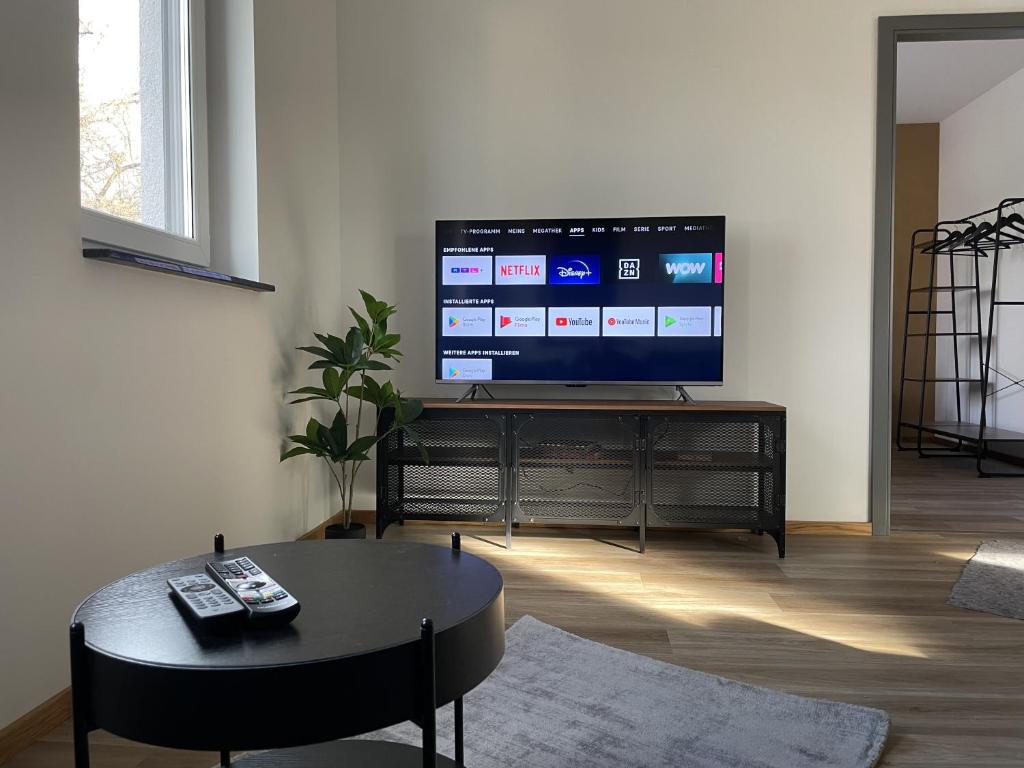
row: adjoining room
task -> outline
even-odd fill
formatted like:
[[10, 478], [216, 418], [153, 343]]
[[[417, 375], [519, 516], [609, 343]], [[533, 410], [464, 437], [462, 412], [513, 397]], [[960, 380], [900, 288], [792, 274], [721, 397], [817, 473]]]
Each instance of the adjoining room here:
[[0, 417], [8, 435], [0, 448], [0, 617], [0, 765], [4, 768], [243, 768], [355, 766], [758, 768], [995, 768], [1024, 765], [1024, 541], [1023, 336], [1024, 172], [1024, 14], [997, 0], [882, 0], [872, 3], [718, 0], [5, 0], [0, 6], [0, 253]]
[[1012, 225], [998, 233], [1005, 245], [996, 256], [994, 240], [956, 247], [930, 246], [955, 230], [1011, 217], [1018, 208], [1021, 151], [1015, 138], [1024, 125], [1019, 94], [1024, 85], [1024, 39], [900, 42], [898, 48], [897, 107], [893, 257], [893, 528], [897, 530], [976, 531], [995, 534], [1024, 532], [1024, 476], [1017, 455], [1024, 444], [1024, 424], [1017, 414], [1022, 387], [1017, 356], [1021, 326], [1014, 314], [1020, 300], [1017, 255], [1012, 246], [1024, 231]]

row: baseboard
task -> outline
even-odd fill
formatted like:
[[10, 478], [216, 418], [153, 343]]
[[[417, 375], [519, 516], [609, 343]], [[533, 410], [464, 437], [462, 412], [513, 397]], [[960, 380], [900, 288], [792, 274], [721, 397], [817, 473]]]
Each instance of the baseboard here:
[[861, 535], [870, 536], [872, 532], [871, 522], [842, 522], [820, 521], [786, 521], [786, 534], [811, 534], [834, 535]]
[[0, 766], [5, 763], [18, 753], [49, 733], [71, 716], [71, 688], [66, 688], [18, 719], [0, 730]]

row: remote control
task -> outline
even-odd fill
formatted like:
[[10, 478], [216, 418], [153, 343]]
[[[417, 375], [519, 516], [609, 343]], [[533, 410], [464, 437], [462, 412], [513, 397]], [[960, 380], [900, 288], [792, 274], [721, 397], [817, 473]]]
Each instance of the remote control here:
[[188, 614], [203, 626], [219, 625], [243, 619], [245, 615], [245, 608], [225, 589], [203, 572], [190, 575], [168, 579], [167, 583], [172, 590], [171, 594], [186, 608]]
[[252, 624], [262, 626], [278, 626], [289, 623], [299, 612], [301, 607], [298, 601], [250, 559], [244, 556], [239, 558], [206, 562], [206, 568], [210, 576], [239, 600], [247, 611], [248, 619]]

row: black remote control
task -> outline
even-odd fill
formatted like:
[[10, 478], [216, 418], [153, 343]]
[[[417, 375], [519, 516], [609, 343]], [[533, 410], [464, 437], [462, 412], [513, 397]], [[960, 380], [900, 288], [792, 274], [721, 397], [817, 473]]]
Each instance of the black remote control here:
[[244, 606], [230, 593], [203, 572], [166, 580], [171, 589], [171, 593], [186, 610], [187, 615], [203, 627], [211, 628], [231, 625], [243, 621], [246, 613]]
[[246, 608], [249, 622], [257, 626], [279, 626], [289, 623], [299, 612], [301, 607], [298, 601], [250, 559], [244, 556], [238, 558], [206, 562], [206, 569], [212, 578], [231, 593]]

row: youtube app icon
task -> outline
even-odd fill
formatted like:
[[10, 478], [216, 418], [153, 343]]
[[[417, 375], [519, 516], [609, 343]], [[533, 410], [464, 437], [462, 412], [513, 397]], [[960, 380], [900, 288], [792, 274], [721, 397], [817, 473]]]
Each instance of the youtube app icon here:
[[592, 337], [600, 335], [600, 307], [550, 307], [548, 313], [548, 335], [554, 337]]

